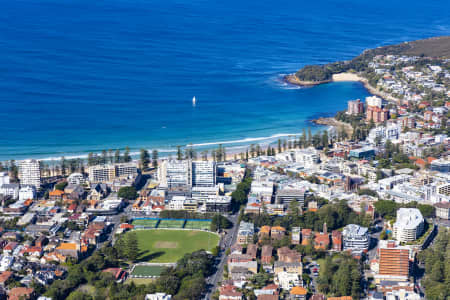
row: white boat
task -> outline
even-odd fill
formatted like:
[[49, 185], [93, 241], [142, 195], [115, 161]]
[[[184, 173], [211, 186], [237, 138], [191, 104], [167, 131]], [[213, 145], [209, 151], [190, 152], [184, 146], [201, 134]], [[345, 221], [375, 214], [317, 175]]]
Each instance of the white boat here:
[[195, 95], [192, 100], [193, 105], [195, 106], [196, 102], [196, 100]]

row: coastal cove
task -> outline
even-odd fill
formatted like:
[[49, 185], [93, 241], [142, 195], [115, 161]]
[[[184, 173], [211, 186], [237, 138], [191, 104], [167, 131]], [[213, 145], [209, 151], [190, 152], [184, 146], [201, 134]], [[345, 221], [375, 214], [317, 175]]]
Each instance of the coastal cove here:
[[399, 104], [400, 100], [396, 98], [377, 89], [369, 84], [367, 79], [364, 78], [355, 73], [345, 72], [343, 73], [333, 74], [331, 80], [319, 81], [303, 81], [297, 78], [294, 74], [290, 74], [283, 77], [286, 82], [290, 84], [297, 85], [303, 87], [311, 87], [324, 84], [335, 82], [360, 82], [367, 89], [370, 94], [378, 96], [388, 101], [391, 101]]
[[[265, 145], [300, 134], [310, 126], [312, 131], [323, 130], [325, 126], [314, 124], [310, 120], [334, 116], [336, 112], [345, 109], [349, 99], [362, 99], [376, 92], [362, 82], [349, 81], [345, 78], [336, 78], [329, 83], [307, 88], [285, 83], [283, 74], [290, 74], [306, 65], [317, 65], [350, 59], [370, 48], [450, 33], [449, 3], [430, 4], [424, 9], [419, 1], [411, 1], [407, 8], [401, 3], [390, 3], [391, 10], [381, 3], [361, 3], [355, 0], [340, 3], [330, 0], [320, 3], [288, 3], [276, 5], [269, 1], [260, 1], [257, 6], [232, 0], [226, 3], [210, 3], [198, 0], [183, 2], [124, 0], [91, 2], [86, 0], [57, 2], [46, 0], [38, 1], [24, 0], [5, 3], [3, 7], [0, 56], [0, 161], [30, 158], [60, 160], [61, 156], [86, 158], [89, 152], [99, 153], [103, 150], [131, 148], [131, 153], [138, 153], [140, 148], [157, 149], [161, 156], [175, 155], [177, 145], [191, 145], [198, 151], [217, 148], [220, 143], [231, 153], [241, 151], [251, 144]], [[399, 16], [395, 13], [401, 9], [404, 13]], [[196, 105], [191, 102], [195, 95]]]

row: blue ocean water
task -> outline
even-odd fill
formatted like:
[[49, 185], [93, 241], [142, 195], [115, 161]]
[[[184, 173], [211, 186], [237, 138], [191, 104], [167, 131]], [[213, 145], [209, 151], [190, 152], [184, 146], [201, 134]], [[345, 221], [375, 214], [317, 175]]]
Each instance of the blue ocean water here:
[[[263, 137], [300, 133], [314, 117], [331, 114], [346, 107], [346, 100], [368, 96], [367, 91], [358, 83], [336, 83], [302, 89], [286, 85], [280, 80], [283, 74], [292, 73], [304, 65], [350, 59], [367, 48], [450, 33], [450, 1], [369, 1], [351, 0], [289, 1], [121, 0], [16, 0], [2, 2], [0, 37], [0, 160], [34, 157], [41, 158], [84, 155], [88, 152], [128, 147], [135, 151], [141, 148], [172, 150], [178, 145], [192, 144], [213, 147], [220, 141], [230, 148], [254, 142], [268, 142]], [[193, 95], [197, 100], [196, 106], [191, 105]]]

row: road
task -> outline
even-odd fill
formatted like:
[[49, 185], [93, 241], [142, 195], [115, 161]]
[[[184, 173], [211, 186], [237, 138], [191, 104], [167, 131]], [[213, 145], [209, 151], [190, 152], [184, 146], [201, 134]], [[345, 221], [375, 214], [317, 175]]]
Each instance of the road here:
[[230, 216], [229, 219], [233, 224], [232, 228], [228, 230], [221, 240], [219, 245], [222, 250], [221, 250], [218, 258], [216, 258], [217, 263], [216, 272], [206, 279], [206, 283], [208, 287], [208, 291], [205, 295], [204, 299], [209, 300], [217, 288], [218, 283], [222, 278], [223, 271], [227, 256], [225, 253], [227, 248], [228, 249], [235, 243], [237, 236], [237, 232], [239, 227], [237, 223], [238, 219], [239, 213], [234, 213], [236, 214]]

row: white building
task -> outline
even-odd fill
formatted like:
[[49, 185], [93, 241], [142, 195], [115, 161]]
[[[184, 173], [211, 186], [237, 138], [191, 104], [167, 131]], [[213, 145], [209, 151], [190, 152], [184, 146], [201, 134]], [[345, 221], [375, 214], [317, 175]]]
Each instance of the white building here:
[[279, 272], [276, 277], [277, 277], [275, 281], [280, 287], [284, 290], [290, 291], [293, 287], [297, 286], [301, 286], [300, 280], [299, 278], [299, 274], [294, 273], [290, 273], [283, 271], [284, 272]]
[[219, 195], [219, 186], [214, 186], [212, 187], [192, 187], [192, 191], [191, 189], [192, 194], [192, 198], [195, 199], [199, 200], [201, 202], [205, 201], [210, 197]]
[[387, 190], [391, 189], [396, 185], [402, 184], [409, 181], [412, 177], [411, 175], [404, 174], [401, 174], [397, 175], [379, 180], [378, 183], [379, 187], [383, 190]]
[[0, 186], [0, 194], [4, 195], [5, 196], [10, 196], [14, 199], [17, 199], [19, 195], [19, 184], [15, 183], [11, 183], [7, 184], [4, 184]]
[[68, 183], [68, 184], [75, 185], [81, 185], [86, 183], [86, 178], [82, 175], [84, 174], [78, 173], [73, 173], [69, 175], [67, 179]]
[[294, 150], [294, 156], [295, 162], [303, 164], [306, 167], [312, 167], [320, 161], [320, 156], [318, 151], [312, 147], [310, 147], [306, 149], [298, 149]]
[[40, 187], [41, 182], [40, 181], [41, 177], [40, 172], [40, 165], [39, 161], [32, 159], [28, 159], [30, 160], [26, 160], [19, 162], [19, 174], [20, 184], [23, 185], [32, 185], [37, 189], [41, 188]]
[[145, 296], [145, 300], [171, 300], [172, 298], [172, 296], [164, 293], [156, 293], [152, 294], [148, 294]]
[[192, 164], [189, 160], [164, 160], [160, 165], [158, 169], [158, 176], [161, 186], [173, 187], [188, 186], [192, 186], [192, 172], [191, 168]]
[[350, 224], [345, 226], [343, 232], [343, 250], [353, 250], [362, 251], [368, 249], [369, 245], [370, 238], [368, 232], [368, 228], [364, 227], [354, 224]]
[[377, 107], [382, 108], [383, 102], [383, 101], [380, 97], [374, 96], [369, 96], [371, 97], [366, 97], [365, 101], [367, 106], [373, 106]]
[[23, 200], [34, 199], [36, 195], [36, 191], [35, 187], [30, 185], [25, 185], [27, 186], [23, 186], [20, 188], [18, 198], [19, 196], [19, 200]]
[[[88, 174], [89, 172], [89, 179], [91, 183], [95, 183], [106, 182], [111, 181], [118, 178], [127, 178], [130, 176], [135, 176], [138, 174], [137, 169], [137, 165], [133, 161], [129, 163], [114, 164], [98, 165], [89, 167]], [[76, 180], [77, 175], [73, 180]]]
[[416, 240], [422, 234], [424, 227], [424, 219], [419, 209], [413, 208], [400, 208], [397, 212], [397, 216], [396, 221], [393, 226], [393, 234], [394, 238], [401, 242], [407, 242]]
[[389, 123], [386, 127], [384, 126], [379, 126], [372, 129], [371, 129], [367, 138], [367, 139], [370, 143], [375, 144], [377, 139], [378, 138], [383, 145], [387, 140], [394, 141], [398, 140], [401, 133], [401, 126], [397, 124], [393, 123]]
[[4, 184], [8, 184], [10, 183], [10, 179], [8, 173], [6, 172], [0, 172], [0, 186], [2, 186]]
[[212, 161], [192, 161], [192, 185], [202, 187], [211, 187], [215, 186], [216, 182], [216, 177], [217, 171], [216, 166], [216, 162]]

